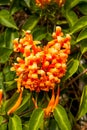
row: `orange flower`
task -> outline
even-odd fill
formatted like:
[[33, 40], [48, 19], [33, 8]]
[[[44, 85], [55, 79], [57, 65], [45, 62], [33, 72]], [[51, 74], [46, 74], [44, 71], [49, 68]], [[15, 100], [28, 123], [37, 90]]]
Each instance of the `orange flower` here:
[[[43, 90], [43, 91], [47, 91], [52, 90], [52, 97], [46, 109], [44, 109], [46, 117], [47, 116], [51, 113], [58, 102], [59, 94], [58, 94], [55, 99], [54, 91], [56, 82], [57, 84], [60, 83], [61, 78], [63, 77], [66, 71], [66, 64], [68, 56], [70, 53], [70, 36], [68, 33], [64, 38], [63, 34], [64, 35], [61, 29], [61, 27], [57, 26], [55, 31], [52, 36], [53, 36], [53, 40], [51, 41], [45, 46], [43, 48], [36, 45], [36, 41], [34, 41], [32, 36], [29, 32], [25, 32], [25, 37], [20, 39], [20, 40], [17, 39], [13, 41], [14, 47], [14, 51], [22, 53], [23, 57], [24, 58], [17, 57], [17, 63], [14, 63], [12, 68], [10, 69], [17, 72], [16, 73], [16, 74], [18, 78], [16, 79], [19, 93], [20, 92], [22, 86], [23, 87], [27, 89], [30, 89], [30, 91], [34, 91], [39, 92]], [[33, 99], [34, 103], [36, 102]], [[35, 106], [37, 106], [36, 104]]]
[[49, 4], [51, 0], [36, 0], [36, 4], [41, 7], [42, 7], [47, 4]]
[[20, 105], [22, 101], [22, 92], [23, 90], [21, 88], [20, 94], [17, 101], [16, 102], [13, 107], [9, 110], [8, 110], [7, 114], [9, 115], [16, 111], [17, 109]]
[[36, 0], [36, 5], [41, 6], [39, 7], [43, 7], [51, 2], [56, 2], [59, 6], [60, 7], [64, 5], [65, 1], [66, 0]]
[[0, 89], [0, 106], [2, 103], [3, 91], [4, 90]]
[[[17, 57], [17, 63], [14, 63], [13, 67], [12, 68], [13, 72], [15, 70], [18, 77], [19, 78], [15, 80], [21, 85], [18, 85], [18, 88], [22, 86], [26, 88], [31, 90], [32, 91], [40, 92], [41, 90], [48, 91], [50, 90], [48, 89], [54, 89], [56, 83], [60, 83], [60, 78], [65, 74], [66, 70], [66, 64], [68, 56], [68, 55], [70, 52], [70, 37], [67, 33], [66, 37], [63, 37], [63, 32], [62, 32], [60, 27], [56, 27], [56, 32], [54, 32], [52, 36], [53, 36], [54, 39], [52, 41], [48, 42], [47, 46], [44, 46], [44, 48], [41, 48], [35, 45], [35, 40], [34, 42], [32, 36], [30, 33], [26, 32], [25, 37], [20, 39], [20, 41], [16, 40], [14, 40], [14, 51], [22, 53], [24, 58]], [[24, 51], [21, 51], [22, 50]]]
[[58, 90], [56, 98], [55, 97], [54, 88], [52, 91], [52, 96], [47, 107], [47, 108], [44, 109], [45, 117], [49, 117], [51, 113], [52, 113], [54, 109], [57, 105], [59, 102], [59, 87]]

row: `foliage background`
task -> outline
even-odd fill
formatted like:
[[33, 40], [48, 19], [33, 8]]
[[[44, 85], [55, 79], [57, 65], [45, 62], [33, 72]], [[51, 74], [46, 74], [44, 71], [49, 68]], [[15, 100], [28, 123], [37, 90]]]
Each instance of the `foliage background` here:
[[[3, 103], [0, 109], [0, 129], [3, 130], [39, 130], [37, 129], [44, 130], [64, 130], [66, 126], [66, 130], [75, 129], [81, 129], [81, 123], [78, 123], [81, 119], [87, 112], [87, 0], [66, 0], [66, 1], [63, 7], [59, 7], [56, 3], [52, 3], [48, 5], [46, 5], [44, 9], [37, 7], [34, 0], [16, 0], [18, 1], [12, 0], [0, 0], [0, 88], [3, 89]], [[11, 67], [13, 62], [17, 56], [17, 54], [14, 54], [12, 41], [16, 38], [22, 36], [22, 30], [30, 30], [35, 40], [42, 41], [44, 46], [48, 40], [49, 42], [52, 38], [51, 35], [57, 25], [62, 27], [64, 33], [67, 33], [71, 35], [71, 53], [68, 60], [67, 67], [68, 65], [66, 74], [63, 78], [60, 85], [61, 86], [60, 97], [60, 105], [58, 105], [54, 111], [53, 116], [45, 120], [43, 118], [43, 112], [41, 108], [35, 109], [32, 101], [32, 95], [36, 97], [35, 93], [30, 93], [29, 90], [24, 90], [23, 96], [23, 100], [21, 105], [18, 109], [13, 115], [9, 116], [7, 114], [8, 109], [14, 104], [17, 99], [18, 95], [16, 92], [16, 82], [14, 81], [15, 77], [15, 73], [10, 71], [10, 67]], [[39, 96], [39, 105], [41, 102], [41, 97], [42, 93]], [[86, 127], [85, 123], [82, 127]], [[48, 99], [50, 95], [48, 92]]]

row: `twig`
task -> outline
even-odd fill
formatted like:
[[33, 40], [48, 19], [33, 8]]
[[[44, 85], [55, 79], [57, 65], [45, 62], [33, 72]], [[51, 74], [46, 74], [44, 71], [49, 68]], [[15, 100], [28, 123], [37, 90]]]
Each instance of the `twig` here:
[[8, 121], [6, 118], [5, 121], [4, 119], [0, 125], [7, 123]]
[[77, 79], [87, 72], [87, 69], [86, 69], [82, 72], [76, 77], [70, 81], [67, 85], [67, 87], [77, 80]]

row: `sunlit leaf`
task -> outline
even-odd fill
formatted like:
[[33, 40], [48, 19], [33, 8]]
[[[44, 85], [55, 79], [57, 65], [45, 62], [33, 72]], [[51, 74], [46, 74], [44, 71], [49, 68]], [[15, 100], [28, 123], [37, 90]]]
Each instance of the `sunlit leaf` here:
[[85, 27], [87, 26], [87, 16], [82, 16], [81, 19], [80, 17], [78, 21], [77, 19], [77, 22], [71, 27], [71, 31], [70, 34], [72, 34], [79, 31]]
[[63, 130], [71, 130], [71, 127], [70, 122], [68, 118], [68, 116], [64, 108], [60, 105], [58, 105], [54, 110], [53, 115], [54, 113], [54, 117], [57, 122], [60, 129]]
[[71, 77], [77, 70], [79, 65], [79, 61], [78, 60], [74, 60], [74, 58], [69, 64], [67, 68], [67, 71], [63, 79], [65, 80]]
[[7, 48], [1, 47], [0, 50], [0, 63], [4, 63], [8, 60], [10, 55], [11, 55], [12, 51], [12, 50]]
[[86, 28], [84, 29], [83, 29], [80, 33], [77, 38], [76, 43], [81, 41], [82, 40], [87, 38], [87, 28]]
[[41, 124], [43, 121], [44, 115], [44, 111], [42, 109], [38, 108], [39, 109], [35, 109], [32, 114], [29, 122], [29, 130], [38, 130], [40, 128]]
[[77, 119], [79, 119], [87, 113], [87, 86], [85, 86], [83, 90], [81, 98], [80, 103], [78, 114]]
[[7, 10], [1, 10], [0, 13], [0, 23], [5, 26], [11, 28], [17, 29], [18, 31], [18, 29], [13, 19], [13, 18]]
[[20, 117], [16, 115], [11, 116], [13, 117], [9, 117], [9, 122], [8, 126], [9, 130], [22, 130], [22, 123]]

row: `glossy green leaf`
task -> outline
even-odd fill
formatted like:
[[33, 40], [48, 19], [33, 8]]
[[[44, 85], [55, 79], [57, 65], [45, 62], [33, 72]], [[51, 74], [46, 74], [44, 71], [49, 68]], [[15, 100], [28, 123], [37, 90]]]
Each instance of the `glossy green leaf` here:
[[78, 60], [74, 60], [74, 58], [69, 64], [67, 68], [67, 71], [63, 79], [65, 80], [71, 77], [77, 70], [79, 65], [79, 61]]
[[80, 46], [81, 50], [81, 52], [83, 55], [86, 51], [87, 53], [87, 39], [86, 39], [82, 41], [81, 42]]
[[7, 10], [1, 10], [0, 13], [0, 23], [5, 26], [11, 28], [17, 29], [18, 31], [18, 29], [13, 19], [13, 18]]
[[12, 50], [7, 48], [1, 47], [0, 50], [0, 63], [4, 63], [8, 60], [10, 55], [11, 55], [12, 51]]
[[70, 10], [66, 12], [66, 16], [68, 21], [69, 21], [70, 26], [72, 26], [77, 22], [78, 18], [75, 12], [71, 10]]
[[39, 21], [39, 17], [35, 15], [33, 15], [29, 17], [26, 21], [22, 28], [22, 29], [26, 30], [30, 30], [34, 29], [37, 24]]
[[86, 28], [84, 29], [83, 29], [80, 33], [77, 38], [76, 43], [81, 41], [82, 40], [87, 38], [87, 28]]
[[78, 114], [77, 119], [79, 119], [87, 113], [87, 86], [85, 86], [83, 90], [81, 98], [80, 103]]
[[44, 111], [42, 109], [38, 108], [39, 109], [35, 109], [32, 114], [29, 122], [29, 130], [38, 130], [40, 128], [42, 121], [43, 123], [44, 115]]
[[11, 116], [13, 117], [9, 117], [9, 122], [8, 126], [9, 130], [22, 130], [22, 123], [20, 117], [16, 115]]
[[17, 114], [22, 112], [27, 108], [29, 107], [29, 102], [31, 95], [30, 93], [26, 93], [26, 94], [23, 98], [23, 100], [19, 108], [18, 108], [16, 112]]
[[60, 105], [58, 105], [54, 110], [53, 115], [54, 113], [54, 117], [57, 122], [60, 129], [63, 130], [71, 130], [71, 126], [70, 122], [68, 118], [68, 116], [64, 108]]
[[7, 48], [12, 49], [13, 47], [13, 40], [18, 37], [18, 31], [8, 28], [7, 28], [5, 32], [4, 41]]
[[87, 16], [82, 16], [81, 19], [80, 17], [78, 21], [77, 19], [77, 22], [71, 27], [71, 31], [70, 34], [72, 34], [79, 31], [85, 27], [87, 26]]

